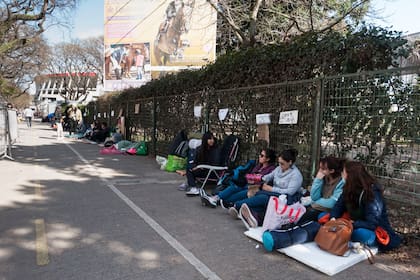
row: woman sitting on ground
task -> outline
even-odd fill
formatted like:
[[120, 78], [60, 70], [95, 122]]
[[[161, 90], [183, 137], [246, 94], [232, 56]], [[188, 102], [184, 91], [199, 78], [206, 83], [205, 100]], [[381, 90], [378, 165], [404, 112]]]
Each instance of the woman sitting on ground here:
[[344, 182], [341, 176], [345, 161], [345, 159], [338, 158], [330, 156], [328, 156], [321, 159], [319, 165], [319, 169], [310, 189], [311, 205], [307, 207], [307, 210], [299, 221], [300, 224], [304, 223], [311, 220], [316, 222], [325, 212], [330, 212], [341, 195], [343, 190]]
[[216, 140], [211, 132], [206, 132], [202, 137], [202, 144], [198, 148], [196, 156], [193, 164], [186, 171], [187, 183], [182, 184], [178, 189], [189, 189], [186, 193], [186, 195], [191, 196], [195, 196], [200, 194], [199, 189], [196, 184], [196, 177], [205, 177], [208, 171], [203, 169], [199, 169], [195, 166], [202, 164], [212, 165], [216, 165], [216, 166], [220, 164], [219, 154], [220, 154], [219, 150], [217, 146]]
[[[216, 207], [218, 202], [220, 201], [222, 207], [225, 208], [233, 206], [234, 202], [247, 198], [248, 186], [240, 187], [233, 183], [231, 183], [227, 188], [215, 195], [211, 197], [202, 197], [208, 200], [210, 204]], [[253, 168], [249, 174], [259, 175], [263, 176], [272, 172], [276, 167], [276, 158], [275, 151], [271, 149], [263, 149], [259, 155], [258, 164]]]
[[233, 207], [229, 207], [229, 214], [234, 217], [240, 217], [246, 226], [254, 228], [262, 224], [263, 219], [270, 196], [278, 196], [284, 193], [287, 197], [288, 205], [299, 200], [301, 195], [300, 189], [302, 185], [303, 179], [302, 175], [295, 163], [298, 152], [296, 149], [287, 149], [281, 153], [278, 159], [279, 166], [272, 172], [262, 177], [263, 183], [260, 190], [255, 195], [255, 196], [241, 200], [235, 202]]
[[[401, 242], [401, 238], [394, 231], [391, 227], [388, 217], [387, 210], [383, 196], [383, 189], [381, 186], [360, 162], [350, 161], [345, 163], [342, 176], [345, 181], [344, 189], [342, 194], [333, 208], [330, 215], [331, 219], [342, 217], [344, 213], [348, 214], [353, 224], [353, 232], [351, 238], [352, 241], [362, 243], [371, 246], [377, 245], [381, 251], [385, 251], [393, 249], [399, 246]], [[376, 241], [376, 236], [375, 231], [378, 227], [384, 229], [389, 237], [389, 241], [386, 245]]]

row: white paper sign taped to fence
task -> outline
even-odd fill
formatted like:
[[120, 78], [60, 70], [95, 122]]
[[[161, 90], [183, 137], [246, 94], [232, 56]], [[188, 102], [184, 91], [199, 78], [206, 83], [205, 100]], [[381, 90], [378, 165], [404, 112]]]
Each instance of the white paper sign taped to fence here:
[[201, 117], [202, 106], [194, 106], [194, 117], [199, 118]]
[[269, 124], [271, 123], [270, 114], [257, 114], [256, 117], [256, 124], [258, 125], [265, 124]]
[[218, 114], [219, 120], [221, 121], [225, 120], [229, 110], [228, 108], [223, 108], [225, 109], [219, 109]]
[[279, 123], [280, 124], [297, 124], [298, 122], [298, 110], [294, 110], [292, 111], [288, 111], [280, 112]]

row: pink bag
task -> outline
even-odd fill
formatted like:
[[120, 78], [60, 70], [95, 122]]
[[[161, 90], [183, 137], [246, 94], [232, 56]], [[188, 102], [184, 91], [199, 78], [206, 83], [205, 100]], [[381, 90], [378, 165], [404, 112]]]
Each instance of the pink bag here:
[[246, 174], [245, 176], [248, 184], [251, 185], [253, 185], [261, 183], [262, 179], [262, 175], [260, 174]]
[[130, 148], [126, 150], [126, 153], [133, 155], [135, 155], [137, 153], [137, 149], [135, 148]]
[[262, 227], [264, 231], [267, 230], [274, 230], [279, 228], [284, 225], [293, 223], [297, 223], [306, 211], [306, 208], [301, 203], [297, 202], [291, 205], [287, 205], [287, 203], [281, 200], [275, 196], [271, 196], [268, 203]]
[[116, 148], [113, 144], [112, 146], [108, 147], [107, 147], [100, 149], [100, 154], [105, 155], [117, 154], [121, 154], [122, 152], [117, 149]]

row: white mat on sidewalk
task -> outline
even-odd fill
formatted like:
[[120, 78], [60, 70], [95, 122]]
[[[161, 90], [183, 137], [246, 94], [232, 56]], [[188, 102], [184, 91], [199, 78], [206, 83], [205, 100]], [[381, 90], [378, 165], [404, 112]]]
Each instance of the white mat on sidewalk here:
[[[330, 276], [334, 275], [368, 258], [365, 252], [356, 253], [352, 251], [349, 256], [343, 257], [334, 255], [320, 249], [314, 241], [309, 243], [294, 245], [286, 248], [280, 249], [278, 251], [303, 263], [313, 268]], [[245, 232], [245, 235], [257, 241], [262, 243], [262, 237], [263, 231], [261, 227], [253, 228]], [[377, 248], [372, 248], [372, 253], [377, 254]]]

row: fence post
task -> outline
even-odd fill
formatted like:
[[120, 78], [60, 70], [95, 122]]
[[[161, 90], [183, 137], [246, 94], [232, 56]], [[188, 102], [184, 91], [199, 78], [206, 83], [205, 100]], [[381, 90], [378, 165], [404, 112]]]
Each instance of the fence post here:
[[156, 94], [154, 94], [153, 97], [153, 108], [152, 119], [153, 125], [152, 140], [152, 144], [153, 156], [156, 156], [157, 152], [157, 115], [157, 111], [156, 113], [157, 107]]
[[206, 103], [205, 110], [205, 118], [203, 126], [202, 133], [209, 131], [210, 125], [210, 102], [209, 104], [210, 98], [210, 93], [213, 93], [213, 90], [210, 90], [206, 92], [206, 100], [205, 105]]
[[315, 101], [314, 108], [313, 129], [312, 133], [313, 137], [312, 138], [311, 173], [312, 176], [315, 176], [317, 171], [320, 156], [321, 140], [321, 135], [322, 131], [321, 129], [323, 114], [324, 93], [325, 95], [324, 88], [324, 78], [320, 78], [318, 81], [317, 91]]

